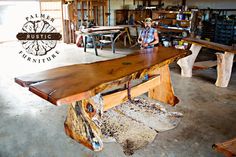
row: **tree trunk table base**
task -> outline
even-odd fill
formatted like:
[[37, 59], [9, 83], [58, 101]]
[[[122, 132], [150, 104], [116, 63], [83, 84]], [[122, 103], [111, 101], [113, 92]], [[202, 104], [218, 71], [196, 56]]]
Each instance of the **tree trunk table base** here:
[[[124, 102], [129, 100], [127, 92], [128, 92], [128, 89], [123, 89], [113, 93], [105, 94], [103, 97], [100, 93], [90, 99], [86, 99], [70, 104], [68, 107], [67, 117], [64, 124], [66, 134], [73, 139], [94, 151], [99, 151], [103, 149], [102, 135], [100, 128], [102, 124], [101, 119], [103, 112]], [[178, 98], [174, 94], [172, 86], [170, 77], [170, 73], [168, 65], [166, 65], [156, 70], [144, 71], [149, 75], [150, 79], [142, 83], [130, 88], [130, 94], [131, 98], [133, 98], [147, 92], [150, 98], [166, 103], [173, 105], [173, 106], [179, 102]]]

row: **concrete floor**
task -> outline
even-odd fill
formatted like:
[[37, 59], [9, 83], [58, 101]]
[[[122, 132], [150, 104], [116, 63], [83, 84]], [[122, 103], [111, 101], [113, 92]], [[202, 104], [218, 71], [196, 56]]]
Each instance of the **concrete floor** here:
[[[13, 78], [20, 75], [59, 66], [78, 63], [92, 62], [98, 60], [110, 59], [114, 57], [121, 57], [128, 53], [120, 52], [116, 54], [106, 51], [98, 53], [102, 56], [96, 57], [91, 49], [86, 54], [80, 49], [73, 45], [58, 44], [56, 49], [61, 52], [56, 59], [47, 64], [38, 64], [28, 63], [17, 54], [22, 48], [18, 42], [0, 44], [0, 107], [0, 157], [41, 157], [45, 156], [50, 157], [125, 157], [119, 144], [113, 143], [106, 143], [103, 152], [95, 153], [87, 149], [66, 136], [64, 132], [63, 124], [65, 119], [67, 106], [56, 107], [43, 100], [14, 83]], [[179, 68], [175, 65], [171, 65], [171, 73], [176, 95], [180, 98], [181, 102], [175, 107], [167, 107], [169, 110], [182, 112], [184, 116], [179, 126], [173, 130], [161, 133], [156, 137], [155, 141], [144, 148], [136, 152], [132, 157], [219, 157], [223, 155], [217, 153], [211, 148], [212, 144], [236, 137], [236, 71], [234, 67], [230, 83], [228, 88], [219, 88], [214, 85], [216, 77], [216, 70], [212, 69], [200, 71], [194, 71], [193, 78], [184, 78], [180, 76]]]

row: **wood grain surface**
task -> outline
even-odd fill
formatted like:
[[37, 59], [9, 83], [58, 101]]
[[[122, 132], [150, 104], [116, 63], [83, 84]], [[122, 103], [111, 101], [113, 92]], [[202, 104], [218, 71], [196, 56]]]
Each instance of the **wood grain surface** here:
[[195, 43], [204, 47], [206, 47], [212, 49], [226, 52], [230, 52], [236, 54], [236, 49], [235, 49], [231, 46], [221, 44], [208, 41], [194, 38], [185, 38], [181, 40], [183, 40], [191, 43]]
[[89, 98], [99, 93], [105, 89], [111, 84], [118, 84], [123, 81], [127, 81], [133, 77], [133, 75], [155, 66], [157, 68], [171, 63], [178, 59], [186, 56], [192, 53], [189, 51], [183, 50], [179, 50], [172, 48], [156, 47], [152, 49], [137, 50], [137, 52], [133, 54], [120, 58], [106, 61], [102, 61], [86, 64], [78, 64], [67, 66], [57, 68], [44, 71], [15, 78], [15, 82], [25, 87], [29, 87], [30, 91], [56, 105], [65, 104], [69, 104], [76, 101]]

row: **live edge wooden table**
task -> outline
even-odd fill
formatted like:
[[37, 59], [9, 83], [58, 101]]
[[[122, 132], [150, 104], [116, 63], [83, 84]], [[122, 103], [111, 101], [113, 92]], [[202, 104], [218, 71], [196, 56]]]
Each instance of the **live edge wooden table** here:
[[[68, 110], [67, 117], [64, 124], [66, 134], [75, 140], [94, 151], [100, 151], [103, 147], [102, 136], [100, 128], [101, 124], [101, 117], [104, 111], [142, 94], [148, 92], [149, 97], [174, 106], [179, 102], [178, 98], [175, 95], [171, 83], [170, 74], [168, 65], [177, 60], [190, 54], [190, 51], [173, 49], [174, 48], [155, 47], [157, 48], [140, 50], [135, 53], [121, 58], [106, 61], [102, 61], [86, 64], [79, 64], [61, 67], [44, 71], [15, 78], [15, 82], [24, 87], [28, 87], [30, 91], [55, 105], [68, 104]], [[146, 81], [132, 87], [131, 86], [131, 80], [138, 79], [146, 77]], [[118, 86], [123, 88], [107, 93], [105, 91]]]
[[181, 68], [181, 75], [185, 77], [192, 77], [192, 69], [196, 58], [202, 47], [204, 47], [212, 49], [223, 52], [225, 53], [216, 53], [217, 59], [217, 79], [215, 83], [216, 86], [221, 87], [227, 87], [229, 83], [231, 75], [234, 57], [234, 54], [236, 54], [236, 49], [231, 46], [221, 44], [199, 39], [193, 38], [184, 38], [183, 40], [188, 42], [192, 44], [190, 50], [193, 51], [191, 55], [181, 59], [177, 62], [178, 64]]

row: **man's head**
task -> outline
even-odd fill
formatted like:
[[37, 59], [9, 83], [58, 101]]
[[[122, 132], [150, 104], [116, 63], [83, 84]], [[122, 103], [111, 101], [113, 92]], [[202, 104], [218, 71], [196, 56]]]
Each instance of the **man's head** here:
[[150, 18], [146, 18], [144, 22], [146, 28], [147, 27], [151, 27], [152, 21], [152, 19]]

